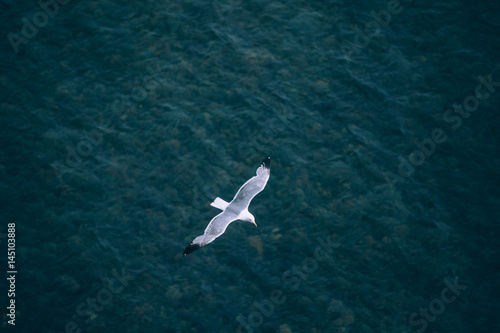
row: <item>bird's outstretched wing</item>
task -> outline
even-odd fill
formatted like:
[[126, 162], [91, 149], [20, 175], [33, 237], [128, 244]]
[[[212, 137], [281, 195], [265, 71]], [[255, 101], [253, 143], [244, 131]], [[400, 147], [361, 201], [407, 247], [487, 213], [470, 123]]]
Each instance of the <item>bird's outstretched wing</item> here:
[[208, 244], [224, 233], [228, 225], [235, 220], [237, 216], [233, 213], [224, 211], [219, 214], [212, 219], [205, 230], [204, 234], [196, 237], [184, 251], [183, 254], [186, 255], [197, 250], [203, 246]]
[[231, 202], [230, 202], [228, 207], [230, 207], [237, 211], [240, 211], [247, 208], [254, 197], [264, 189], [270, 176], [270, 157], [265, 158], [261, 165], [257, 170], [256, 175], [243, 184], [236, 194]]

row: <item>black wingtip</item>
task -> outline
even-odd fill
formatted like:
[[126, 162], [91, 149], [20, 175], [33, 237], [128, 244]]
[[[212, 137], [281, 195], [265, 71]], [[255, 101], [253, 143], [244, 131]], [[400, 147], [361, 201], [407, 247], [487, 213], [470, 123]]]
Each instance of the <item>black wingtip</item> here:
[[270, 162], [271, 164], [271, 160], [270, 157], [268, 157], [264, 159], [262, 163], [265, 167], [265, 168], [270, 169], [271, 167]]
[[200, 248], [201, 248], [201, 246], [197, 244], [191, 244], [187, 247], [186, 248], [183, 253], [184, 256], [197, 250]]

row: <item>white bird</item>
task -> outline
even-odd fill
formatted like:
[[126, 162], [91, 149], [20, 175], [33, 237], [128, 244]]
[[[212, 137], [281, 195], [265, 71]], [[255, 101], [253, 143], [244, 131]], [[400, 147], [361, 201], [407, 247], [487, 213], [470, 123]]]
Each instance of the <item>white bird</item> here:
[[270, 176], [270, 157], [266, 157], [256, 172], [256, 175], [243, 184], [234, 197], [229, 203], [218, 197], [210, 205], [223, 211], [214, 217], [210, 222], [205, 230], [203, 235], [196, 237], [184, 251], [183, 254], [186, 255], [210, 243], [223, 234], [230, 223], [236, 220], [246, 221], [252, 223], [256, 226], [255, 219], [253, 215], [247, 210], [252, 199], [260, 192], [264, 189]]

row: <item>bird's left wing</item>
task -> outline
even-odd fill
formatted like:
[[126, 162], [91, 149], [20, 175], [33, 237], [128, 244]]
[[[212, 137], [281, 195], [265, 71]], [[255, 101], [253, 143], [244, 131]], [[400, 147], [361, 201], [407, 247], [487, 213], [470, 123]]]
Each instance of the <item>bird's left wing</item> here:
[[186, 255], [197, 250], [202, 247], [210, 243], [218, 237], [224, 233], [228, 225], [235, 220], [234, 214], [222, 212], [213, 218], [207, 226], [203, 235], [196, 237], [184, 251], [183, 254]]

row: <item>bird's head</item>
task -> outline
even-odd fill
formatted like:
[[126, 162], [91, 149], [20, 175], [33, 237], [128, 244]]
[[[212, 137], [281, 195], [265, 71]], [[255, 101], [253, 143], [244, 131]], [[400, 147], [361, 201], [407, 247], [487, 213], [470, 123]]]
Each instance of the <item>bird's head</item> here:
[[256, 227], [257, 225], [255, 221], [255, 218], [251, 213], [247, 211], [243, 217], [242, 220], [245, 221], [249, 222], [255, 225]]

